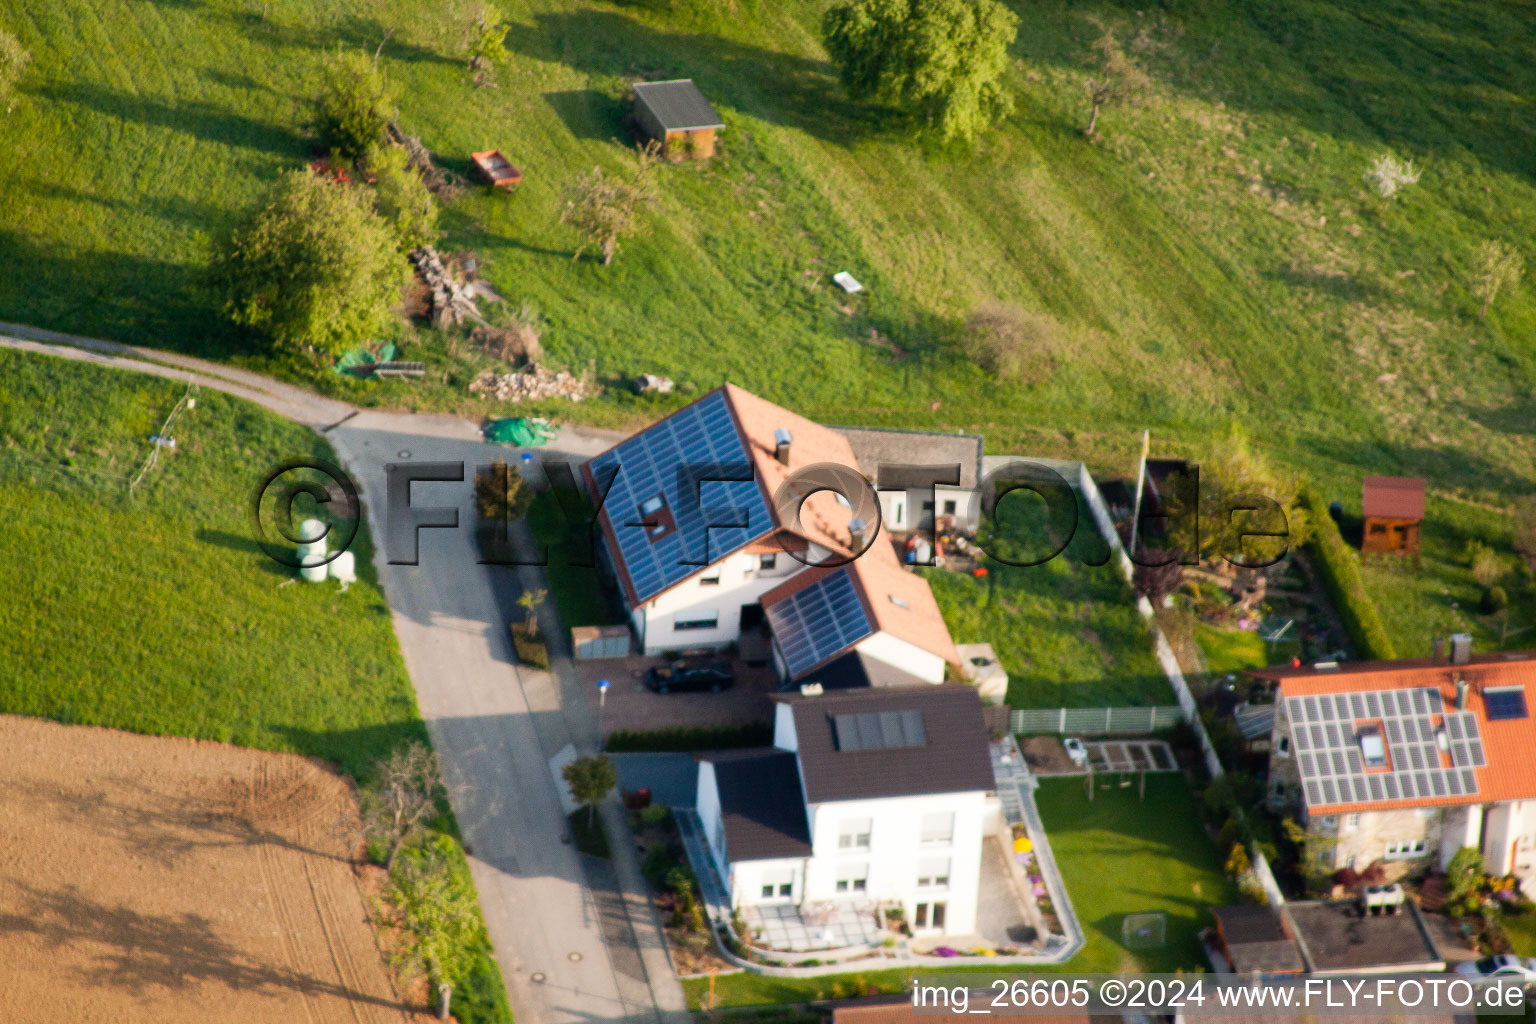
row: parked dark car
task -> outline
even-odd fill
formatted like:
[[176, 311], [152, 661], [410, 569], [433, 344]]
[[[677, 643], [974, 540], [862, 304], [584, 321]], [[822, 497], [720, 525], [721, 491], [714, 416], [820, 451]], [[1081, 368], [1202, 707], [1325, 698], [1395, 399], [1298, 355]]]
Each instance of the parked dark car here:
[[735, 681], [730, 661], [718, 660], [704, 663], [679, 661], [668, 667], [652, 667], [646, 671], [645, 686], [654, 692], [661, 693], [708, 690], [714, 692], [719, 692], [732, 686]]

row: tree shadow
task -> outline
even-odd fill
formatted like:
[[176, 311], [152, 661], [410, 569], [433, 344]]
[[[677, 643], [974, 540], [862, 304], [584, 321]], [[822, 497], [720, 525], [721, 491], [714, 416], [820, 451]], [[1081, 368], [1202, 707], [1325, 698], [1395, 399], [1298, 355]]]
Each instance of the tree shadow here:
[[108, 950], [89, 963], [73, 968], [85, 984], [141, 995], [155, 989], [186, 990], [209, 982], [237, 992], [292, 992], [312, 996], [327, 996], [410, 1012], [409, 1005], [371, 995], [289, 968], [263, 962], [222, 938], [208, 917], [188, 913], [153, 915], [92, 899], [72, 885], [52, 892], [12, 878], [10, 888], [19, 901], [20, 912], [0, 914], [0, 934], [31, 935], [50, 948], [107, 946]]
[[1284, 267], [1267, 270], [1261, 273], [1265, 278], [1294, 289], [1324, 293], [1346, 303], [1380, 301], [1388, 296], [1378, 284], [1365, 281], [1352, 274], [1330, 274], [1316, 269], [1300, 267], [1293, 264]]
[[464, 60], [438, 52], [431, 47], [409, 42], [394, 34], [393, 28], [376, 18], [354, 15], [322, 24], [302, 24], [282, 23], [247, 13], [225, 13], [221, 15], [253, 41], [259, 44], [314, 51], [334, 51], [339, 48], [365, 51], [371, 57], [382, 46], [382, 59], [414, 64], [438, 64], [462, 68]]
[[56, 102], [87, 107], [110, 118], [164, 128], [225, 146], [236, 146], [289, 157], [302, 157], [310, 151], [312, 141], [287, 127], [259, 120], [206, 101], [185, 100], [172, 104], [80, 81], [47, 85], [34, 90], [34, 94]]
[[711, 101], [756, 118], [795, 127], [827, 142], [845, 144], [869, 134], [874, 111], [848, 100], [829, 63], [739, 43], [710, 34], [661, 31], [621, 12], [584, 11], [534, 15], [533, 24], [514, 24], [507, 37], [507, 47], [528, 58], [567, 66], [592, 75], [632, 78], [692, 78]]
[[[1211, 59], [1192, 60], [1168, 73], [1177, 86], [1195, 95], [1210, 95], [1213, 76], [1222, 83], [1220, 97], [1228, 106], [1285, 117], [1312, 130], [1372, 148], [1390, 145], [1408, 154], [1438, 153], [1449, 159], [1469, 154], [1488, 166], [1529, 177], [1536, 174], [1536, 151], [1530, 144], [1533, 127], [1529, 106], [1520, 98], [1530, 94], [1532, 79], [1526, 55], [1531, 47], [1531, 24], [1512, 8], [1393, 4], [1389, 7], [1308, 5], [1301, 0], [1278, 0], [1268, 3], [1229, 6], [1230, 18], [1193, 21], [1184, 46], [1192, 54], [1214, 44], [1214, 76]], [[1253, 75], [1242, 66], [1258, 60], [1268, 64], [1267, 74]]]
[[627, 106], [622, 100], [596, 89], [578, 89], [542, 93], [543, 98], [576, 139], [603, 141], [614, 138], [625, 138], [631, 134]]
[[0, 230], [0, 297], [10, 318], [44, 328], [179, 351], [215, 360], [253, 351], [252, 341], [217, 313], [218, 300], [205, 288], [206, 270], [199, 264], [114, 251], [61, 249], [18, 231]]
[[[1412, 446], [1395, 442], [1359, 440], [1346, 436], [1310, 436], [1300, 442], [1316, 456], [1344, 466], [1360, 467], [1376, 473], [1426, 478], [1432, 496], [1436, 485], [1447, 481], [1511, 497], [1533, 491], [1533, 482], [1510, 467], [1460, 448], [1438, 445]], [[1352, 487], [1346, 491], [1330, 490], [1322, 495], [1327, 502], [1359, 499], [1358, 487]]]

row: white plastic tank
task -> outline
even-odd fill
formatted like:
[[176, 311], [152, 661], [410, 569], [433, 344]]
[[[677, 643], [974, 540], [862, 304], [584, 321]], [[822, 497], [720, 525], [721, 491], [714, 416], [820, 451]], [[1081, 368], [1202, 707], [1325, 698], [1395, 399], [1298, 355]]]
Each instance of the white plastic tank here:
[[326, 532], [325, 524], [316, 519], [307, 519], [300, 526], [299, 535], [302, 539], [297, 550], [300, 563], [299, 575], [308, 582], [320, 582], [326, 579], [328, 574], [328, 567], [324, 560], [327, 553]]
[[327, 566], [330, 577], [339, 581], [344, 586], [356, 581], [355, 562], [355, 555], [350, 551], [345, 551], [338, 554]]

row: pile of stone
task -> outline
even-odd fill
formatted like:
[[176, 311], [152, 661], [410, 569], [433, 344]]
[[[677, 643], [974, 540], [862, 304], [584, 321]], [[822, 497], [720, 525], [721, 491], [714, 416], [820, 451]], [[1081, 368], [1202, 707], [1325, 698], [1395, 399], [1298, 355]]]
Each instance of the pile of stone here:
[[554, 370], [531, 364], [515, 372], [499, 374], [490, 369], [484, 372], [468, 386], [471, 393], [489, 395], [498, 401], [516, 403], [556, 398], [578, 401], [596, 394], [599, 388], [589, 375], [577, 375], [565, 370]]
[[655, 393], [665, 394], [673, 391], [675, 386], [674, 381], [666, 377], [649, 374], [642, 374], [632, 382], [632, 389], [636, 394]]
[[476, 304], [476, 298], [489, 291], [477, 281], [466, 281], [448, 269], [442, 258], [432, 246], [424, 246], [412, 250], [408, 255], [418, 274], [430, 289], [432, 326], [440, 330], [469, 320], [482, 325], [486, 324]]

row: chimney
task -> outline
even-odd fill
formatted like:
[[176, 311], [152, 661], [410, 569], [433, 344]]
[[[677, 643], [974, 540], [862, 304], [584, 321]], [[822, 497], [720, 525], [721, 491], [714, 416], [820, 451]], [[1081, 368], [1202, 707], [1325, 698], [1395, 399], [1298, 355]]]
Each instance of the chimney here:
[[1470, 688], [1469, 684], [1459, 671], [1454, 677], [1455, 689], [1456, 695], [1455, 702], [1455, 706], [1458, 711], [1465, 711], [1467, 708], [1467, 699]]
[[1431, 659], [1432, 665], [1437, 666], [1444, 664], [1445, 652], [1445, 642], [1443, 637], [1437, 636], [1432, 639], [1432, 650]]
[[859, 551], [864, 547], [867, 525], [863, 517], [854, 517], [848, 523], [852, 550]]
[[774, 431], [775, 449], [775, 457], [778, 462], [786, 466], [789, 464], [790, 450], [792, 442], [792, 436], [789, 430], [783, 428], [779, 428]]
[[1472, 638], [1469, 633], [1457, 633], [1450, 636], [1450, 664], [1455, 665], [1464, 665], [1470, 663]]

